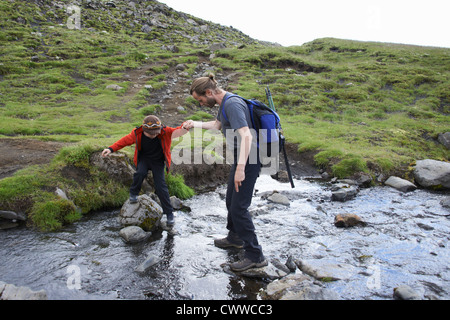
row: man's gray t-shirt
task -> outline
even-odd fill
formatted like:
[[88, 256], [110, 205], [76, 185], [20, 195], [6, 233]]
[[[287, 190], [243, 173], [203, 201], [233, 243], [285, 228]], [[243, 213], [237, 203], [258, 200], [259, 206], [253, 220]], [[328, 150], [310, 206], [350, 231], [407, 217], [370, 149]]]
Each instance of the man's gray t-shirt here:
[[[250, 113], [249, 109], [245, 101], [238, 97], [232, 97], [225, 99], [232, 94], [227, 92], [223, 100], [225, 104], [222, 102], [217, 116], [217, 120], [221, 122], [222, 127], [222, 131], [225, 137], [226, 137], [227, 145], [230, 149], [234, 149], [235, 155], [239, 151], [240, 141], [240, 136], [237, 130], [246, 127], [253, 129]], [[252, 150], [256, 150], [256, 137], [253, 138], [252, 145]], [[223, 115], [223, 109], [225, 111], [226, 119]]]

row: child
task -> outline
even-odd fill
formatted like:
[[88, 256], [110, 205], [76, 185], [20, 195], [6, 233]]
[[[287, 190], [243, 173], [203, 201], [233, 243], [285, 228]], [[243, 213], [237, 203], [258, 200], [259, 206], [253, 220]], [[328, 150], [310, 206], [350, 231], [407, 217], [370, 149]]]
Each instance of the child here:
[[168, 188], [165, 179], [164, 168], [165, 166], [168, 173], [171, 165], [171, 147], [172, 139], [180, 137], [189, 131], [182, 126], [173, 128], [162, 125], [158, 117], [152, 115], [145, 117], [143, 125], [135, 129], [128, 135], [124, 137], [108, 148], [102, 151], [104, 157], [125, 147], [136, 144], [134, 160], [137, 169], [134, 175], [132, 184], [130, 188], [130, 203], [137, 203], [137, 198], [139, 194], [144, 180], [147, 176], [148, 170], [152, 170], [156, 194], [160, 200], [163, 209], [163, 213], [167, 215], [167, 226], [174, 226], [173, 209], [171, 205]]

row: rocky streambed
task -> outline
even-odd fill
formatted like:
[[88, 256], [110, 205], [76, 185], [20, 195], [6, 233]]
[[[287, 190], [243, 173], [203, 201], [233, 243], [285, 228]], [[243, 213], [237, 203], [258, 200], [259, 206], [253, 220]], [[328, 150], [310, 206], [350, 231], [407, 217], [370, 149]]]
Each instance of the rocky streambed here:
[[[176, 211], [176, 225], [171, 231], [160, 228], [138, 243], [127, 243], [121, 235], [123, 228], [118, 219], [119, 211], [98, 212], [59, 232], [43, 233], [21, 228], [0, 231], [0, 267], [1, 281], [45, 293], [48, 299], [125, 299], [148, 300], [203, 299], [207, 300], [238, 299], [394, 299], [394, 290], [397, 297], [408, 299], [450, 299], [450, 254], [448, 243], [450, 225], [447, 193], [418, 189], [405, 193], [387, 185], [359, 190], [356, 195], [347, 201], [333, 201], [336, 184], [304, 179], [295, 181], [295, 189], [264, 174], [258, 181], [251, 209], [260, 242], [270, 263], [268, 267], [240, 274], [232, 273], [227, 266], [240, 257], [241, 251], [218, 249], [213, 244], [213, 240], [226, 234], [226, 213], [223, 187], [211, 192], [199, 195], [183, 204], [191, 209]], [[337, 223], [337, 215], [347, 219], [347, 224]]]

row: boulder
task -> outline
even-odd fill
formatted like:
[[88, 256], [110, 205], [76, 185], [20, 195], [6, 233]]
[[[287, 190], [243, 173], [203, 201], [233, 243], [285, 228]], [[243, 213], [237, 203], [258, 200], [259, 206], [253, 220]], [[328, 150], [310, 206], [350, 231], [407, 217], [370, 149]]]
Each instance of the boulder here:
[[191, 208], [187, 206], [185, 206], [183, 202], [178, 198], [175, 196], [171, 196], [170, 199], [171, 204], [173, 209], [176, 210], [187, 212], [191, 212]]
[[130, 159], [124, 154], [119, 152], [110, 154], [108, 157], [102, 157], [101, 152], [93, 153], [90, 159], [90, 164], [97, 167], [103, 171], [105, 171], [109, 176], [122, 183], [127, 185], [132, 183], [133, 177], [135, 171], [133, 167]]
[[335, 216], [335, 218], [334, 223], [336, 227], [342, 228], [346, 228], [358, 226], [366, 226], [367, 224], [358, 216], [354, 214], [339, 214]]
[[386, 179], [385, 185], [392, 187], [400, 191], [405, 192], [413, 191], [417, 189], [416, 185], [415, 185], [409, 181], [398, 177], [392, 176], [387, 180]]
[[124, 226], [137, 226], [148, 232], [152, 232], [159, 228], [161, 224], [161, 220], [163, 213], [162, 209], [158, 203], [151, 199], [150, 195], [143, 195], [138, 197], [138, 203], [132, 204], [129, 199], [126, 201], [121, 210], [119, 216], [119, 222]]
[[427, 159], [425, 160], [421, 160], [416, 162], [416, 166], [414, 170], [414, 177], [416, 182], [421, 186], [426, 188], [439, 189], [450, 189], [450, 163], [436, 160]]
[[284, 205], [286, 206], [290, 206], [290, 202], [288, 198], [285, 196], [277, 192], [274, 192], [272, 195], [267, 198], [270, 201], [274, 203]]
[[11, 220], [15, 220], [26, 221], [26, 216], [23, 214], [10, 211], [4, 211], [0, 210], [0, 218]]
[[131, 226], [124, 228], [120, 231], [120, 235], [124, 240], [125, 242], [130, 243], [136, 243], [147, 240], [152, 234], [151, 232], [146, 232], [141, 228], [137, 226]]
[[450, 132], [447, 132], [439, 134], [438, 139], [438, 141], [448, 149], [450, 149]]
[[344, 202], [352, 199], [358, 194], [359, 190], [357, 186], [344, 183], [338, 183], [332, 187], [332, 195], [331, 200], [334, 201]]
[[21, 213], [17, 213], [12, 211], [4, 211], [0, 210], [0, 230], [3, 230], [15, 228], [19, 226], [18, 220], [19, 221], [26, 221], [26, 218], [27, 219], [25, 215]]

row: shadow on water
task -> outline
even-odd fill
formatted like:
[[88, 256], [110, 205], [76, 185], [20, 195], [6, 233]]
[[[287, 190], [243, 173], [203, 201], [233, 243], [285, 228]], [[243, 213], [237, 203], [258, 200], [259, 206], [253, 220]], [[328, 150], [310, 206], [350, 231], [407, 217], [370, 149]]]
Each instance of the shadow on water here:
[[[240, 250], [224, 250], [214, 247], [213, 240], [226, 234], [226, 212], [222, 188], [217, 191], [203, 194], [185, 202], [192, 212], [176, 212], [175, 236], [163, 231], [155, 232], [150, 239], [142, 243], [131, 245], [124, 242], [119, 235], [121, 227], [117, 220], [118, 211], [95, 213], [57, 233], [40, 233], [24, 228], [0, 231], [0, 280], [18, 286], [26, 286], [36, 290], [46, 289], [49, 299], [213, 300], [256, 300], [261, 288], [265, 288], [268, 282], [238, 276], [225, 272], [221, 265], [239, 260]], [[423, 297], [432, 296], [442, 299], [449, 299], [450, 277], [448, 241], [450, 228], [449, 211], [439, 204], [446, 195], [420, 190], [405, 194], [387, 187], [363, 188], [355, 199], [344, 203], [332, 202], [328, 185], [298, 179], [294, 190], [287, 184], [282, 184], [263, 175], [258, 181], [251, 209], [259, 240], [268, 259], [277, 259], [284, 263], [290, 257], [301, 260], [327, 262], [346, 266], [346, 276], [341, 280], [323, 284], [344, 299], [392, 299], [392, 289], [402, 284], [410, 285]], [[369, 225], [348, 229], [334, 227], [334, 216], [340, 213], [356, 213]], [[290, 206], [273, 204], [261, 197], [264, 192], [276, 190], [289, 197]], [[162, 260], [142, 275], [135, 270], [150, 254]]]

